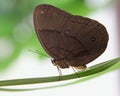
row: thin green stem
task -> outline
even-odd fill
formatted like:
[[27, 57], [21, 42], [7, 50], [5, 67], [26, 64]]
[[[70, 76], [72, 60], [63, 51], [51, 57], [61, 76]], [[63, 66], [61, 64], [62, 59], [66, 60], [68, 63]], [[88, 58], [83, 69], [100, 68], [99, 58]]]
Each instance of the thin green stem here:
[[[64, 75], [60, 77], [62, 79], [60, 80], [59, 81], [59, 76], [46, 77], [40, 78], [32, 78], [20, 79], [6, 80], [0, 81], [0, 86], [8, 86], [19, 85], [34, 84], [40, 83], [55, 82], [67, 80], [78, 78], [78, 76], [75, 74], [70, 74], [68, 75]], [[115, 58], [117, 59], [110, 60], [99, 64], [91, 67], [88, 69], [87, 70], [78, 72], [77, 74], [79, 74], [79, 77], [79, 78], [84, 77], [98, 73], [103, 71], [113, 66], [114, 65], [115, 67], [116, 63], [117, 65], [119, 68], [120, 66], [119, 67], [118, 64], [119, 66], [120, 64], [119, 62], [119, 65], [118, 63], [119, 61], [120, 63], [120, 60], [120, 58]]]

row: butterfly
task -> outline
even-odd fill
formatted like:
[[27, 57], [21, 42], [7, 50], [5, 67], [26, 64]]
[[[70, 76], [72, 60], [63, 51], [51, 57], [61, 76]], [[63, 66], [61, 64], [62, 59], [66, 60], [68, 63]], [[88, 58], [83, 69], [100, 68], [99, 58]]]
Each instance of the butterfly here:
[[102, 54], [105, 50], [107, 46], [109, 37], [106, 28], [102, 24], [95, 20], [85, 17], [74, 15], [71, 14], [51, 5], [45, 4], [41, 4], [43, 5], [39, 5], [35, 8], [34, 13], [33, 20], [34, 18], [34, 25], [37, 36], [41, 44], [45, 50], [53, 59], [52, 58], [52, 63], [56, 66], [60, 68], [68, 68], [71, 66], [78, 69], [85, 69], [87, 64], [95, 59]]

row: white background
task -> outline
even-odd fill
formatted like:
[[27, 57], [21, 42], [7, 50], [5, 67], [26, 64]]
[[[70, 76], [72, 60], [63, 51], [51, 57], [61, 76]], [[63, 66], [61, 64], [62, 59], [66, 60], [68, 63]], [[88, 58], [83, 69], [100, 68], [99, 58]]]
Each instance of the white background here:
[[[118, 71], [111, 72], [103, 75], [91, 80], [80, 83], [74, 84], [69, 86], [56, 88], [50, 89], [41, 90], [21, 92], [8, 92], [0, 91], [0, 96], [120, 96], [119, 87], [119, 71], [117, 70]], [[0, 78], [1, 80], [8, 79], [20, 78], [37, 77], [43, 77], [47, 76], [58, 75], [57, 68], [52, 65], [50, 60], [49, 58], [45, 60], [41, 60], [34, 56], [35, 54], [28, 51], [28, 50], [24, 50], [18, 60], [15, 61], [6, 73], [2, 74], [0, 74]], [[118, 40], [117, 36], [116, 19], [116, 11], [115, 6], [110, 6], [110, 7], [103, 10], [100, 10], [93, 14], [87, 17], [92, 17], [90, 18], [95, 19], [105, 25], [108, 31], [110, 39], [109, 42], [108, 46], [105, 52], [97, 59], [89, 64], [88, 66], [100, 62], [108, 60], [112, 58], [118, 57], [118, 45], [117, 47]], [[73, 70], [69, 69], [65, 69], [67, 70], [62, 70], [63, 74], [68, 74], [73, 72]], [[37, 84], [39, 85], [33, 85], [35, 87], [40, 87], [45, 85]], [[23, 88], [24, 88], [24, 86], [20, 87]], [[64, 83], [68, 82], [70, 81], [67, 81]], [[51, 84], [54, 85], [54, 83]], [[31, 87], [32, 85], [31, 86], [28, 87]]]

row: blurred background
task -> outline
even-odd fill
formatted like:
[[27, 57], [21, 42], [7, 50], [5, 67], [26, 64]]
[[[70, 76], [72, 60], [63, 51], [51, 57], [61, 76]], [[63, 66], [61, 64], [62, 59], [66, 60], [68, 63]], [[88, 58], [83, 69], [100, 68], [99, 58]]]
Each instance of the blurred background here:
[[[120, 10], [119, 12], [120, 6], [120, 1], [118, 0], [0, 0], [0, 80], [12, 79], [19, 78], [42, 77], [49, 76], [58, 75], [58, 72], [55, 66], [53, 66], [51, 62], [51, 58], [47, 57], [45, 52], [42, 48], [38, 40], [34, 29], [33, 22], [33, 12], [35, 7], [40, 4], [50, 4], [62, 9], [70, 13], [75, 15], [79, 15], [91, 18], [96, 20], [105, 25], [109, 34], [109, 43], [107, 48], [105, 52], [98, 58], [94, 61], [87, 65], [88, 66], [89, 66], [120, 56], [120, 37], [119, 39], [120, 33]], [[84, 96], [99, 96], [103, 95], [110, 96], [120, 96], [120, 91], [119, 93], [120, 87], [119, 88], [120, 85], [119, 80], [120, 82], [119, 70], [116, 71], [112, 72], [111, 72], [91, 80], [81, 83], [74, 84], [74, 85], [57, 88], [51, 89], [42, 90], [26, 92], [17, 93], [17, 92], [12, 93], [10, 92], [0, 92], [0, 96], [14, 96], [12, 95], [19, 96], [25, 96], [27, 95], [32, 96], [36, 94], [37, 95], [48, 96], [62, 96], [66, 95], [67, 96], [79, 95]], [[73, 73], [73, 69], [66, 69], [62, 70], [63, 74], [66, 74]], [[40, 84], [39, 87], [41, 86]]]

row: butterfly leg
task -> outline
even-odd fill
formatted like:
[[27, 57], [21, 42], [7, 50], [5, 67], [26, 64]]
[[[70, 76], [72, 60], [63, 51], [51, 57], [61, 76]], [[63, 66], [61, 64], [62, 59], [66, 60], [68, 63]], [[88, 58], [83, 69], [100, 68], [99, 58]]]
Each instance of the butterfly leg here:
[[76, 72], [79, 72], [75, 70], [73, 66], [71, 66], [72, 69], [78, 78], [80, 77], [78, 73]]
[[62, 72], [59, 66], [57, 66], [57, 68], [59, 75], [59, 82], [61, 80]]

